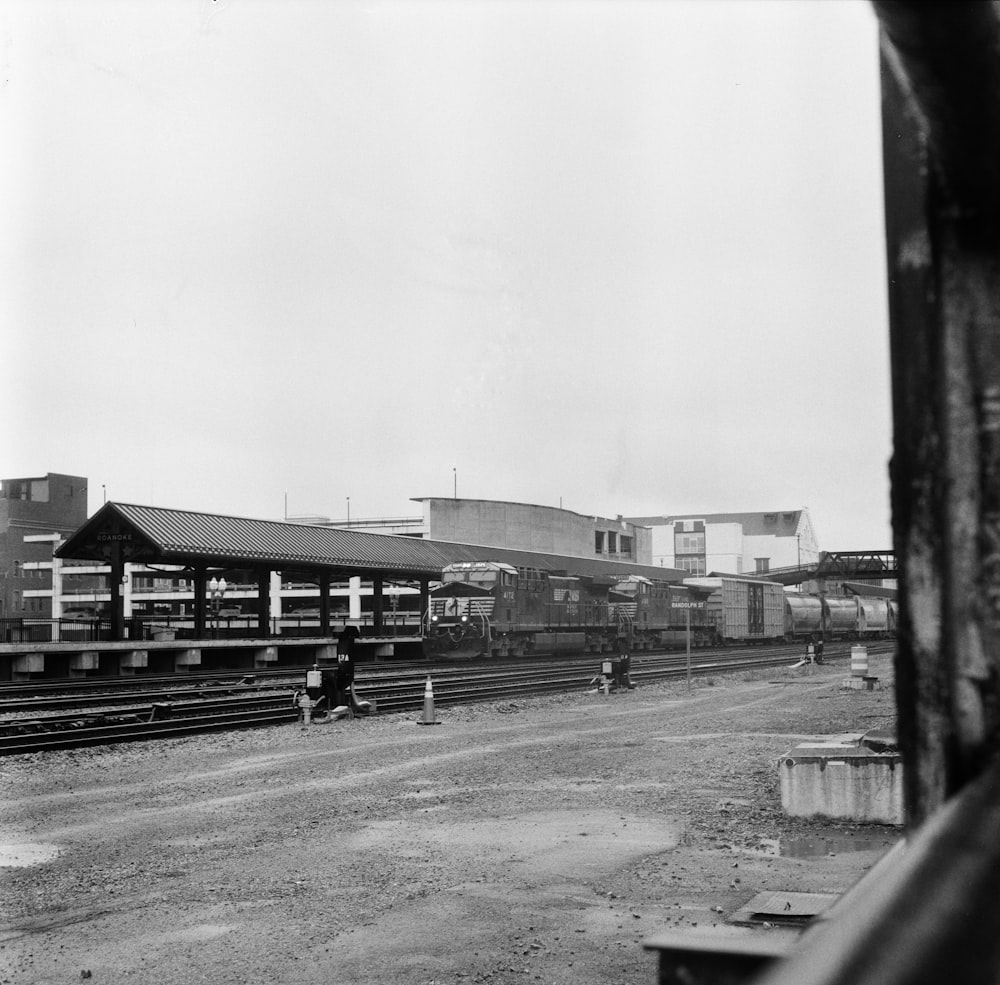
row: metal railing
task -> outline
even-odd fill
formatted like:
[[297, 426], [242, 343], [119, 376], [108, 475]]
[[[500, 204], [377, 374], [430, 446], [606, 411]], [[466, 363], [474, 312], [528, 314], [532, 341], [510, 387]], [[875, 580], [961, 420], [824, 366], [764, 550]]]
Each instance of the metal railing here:
[[[229, 616], [206, 614], [204, 632], [196, 634], [194, 617], [160, 614], [144, 614], [126, 618], [124, 622], [124, 641], [163, 641], [193, 639], [251, 639], [290, 636], [311, 636], [336, 635], [350, 624], [370, 634], [374, 631], [374, 617], [369, 611], [356, 620], [339, 613], [331, 617], [328, 634], [323, 631], [319, 617], [290, 614], [269, 618], [262, 630], [255, 615], [245, 614]], [[113, 624], [108, 616], [87, 619], [0, 618], [0, 644], [81, 643], [113, 640]], [[413, 636], [421, 633], [421, 618], [419, 612], [400, 611], [383, 615], [381, 636]]]

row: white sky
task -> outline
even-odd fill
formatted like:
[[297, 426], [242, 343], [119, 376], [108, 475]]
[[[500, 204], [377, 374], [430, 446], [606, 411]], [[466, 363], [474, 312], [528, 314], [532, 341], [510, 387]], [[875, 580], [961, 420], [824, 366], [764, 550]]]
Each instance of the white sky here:
[[419, 513], [410, 497], [432, 495], [458, 496], [547, 504], [598, 516], [809, 508], [823, 549], [890, 548], [887, 470], [891, 437], [876, 19], [862, 0], [625, 0], [394, 2], [0, 0], [0, 207], [0, 322], [8, 338], [0, 464], [3, 477], [65, 472], [89, 477], [91, 512], [109, 500], [270, 518], [307, 513], [353, 518]]

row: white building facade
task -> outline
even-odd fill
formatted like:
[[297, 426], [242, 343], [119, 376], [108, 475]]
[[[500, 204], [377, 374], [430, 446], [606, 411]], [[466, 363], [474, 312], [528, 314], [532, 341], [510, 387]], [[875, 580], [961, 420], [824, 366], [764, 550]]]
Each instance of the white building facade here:
[[819, 546], [807, 509], [770, 512], [631, 517], [630, 522], [651, 528], [652, 561], [654, 565], [688, 570], [694, 576], [704, 576], [711, 572], [734, 574], [761, 574], [775, 569], [807, 566], [818, 562]]

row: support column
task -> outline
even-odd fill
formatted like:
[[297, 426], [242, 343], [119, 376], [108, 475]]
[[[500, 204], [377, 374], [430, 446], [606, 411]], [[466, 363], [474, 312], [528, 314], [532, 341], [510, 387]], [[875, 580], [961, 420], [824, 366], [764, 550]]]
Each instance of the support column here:
[[257, 609], [258, 631], [260, 635], [265, 637], [270, 635], [270, 568], [262, 568], [257, 570]]
[[320, 626], [322, 635], [330, 635], [330, 595], [331, 577], [329, 571], [321, 571], [318, 581], [320, 604]]
[[373, 634], [377, 636], [382, 636], [384, 631], [383, 622], [384, 601], [383, 597], [384, 583], [381, 574], [374, 574], [372, 579], [373, 589], [372, 602], [373, 600]]
[[900, 611], [895, 663], [900, 745], [906, 762], [906, 823], [918, 826], [1000, 754], [1000, 717], [995, 688], [1000, 670], [1000, 385], [1000, 80], [996, 55], [1000, 42], [1000, 17], [994, 4], [901, 4], [878, 0], [873, 4], [881, 24], [883, 131], [894, 433], [891, 467], [893, 528], [900, 583]]
[[[271, 618], [277, 620], [282, 616], [282, 572], [271, 570], [270, 575], [269, 595], [270, 613]], [[280, 634], [280, 628], [276, 631]]]
[[207, 582], [205, 566], [197, 566], [194, 570], [193, 584], [194, 598], [194, 621], [195, 625], [194, 634], [196, 639], [204, 639], [206, 634], [206, 590]]
[[429, 594], [429, 580], [425, 578], [421, 578], [419, 582], [420, 590], [420, 625], [418, 629], [418, 634], [423, 635], [424, 629], [424, 625], [423, 620], [428, 612], [430, 599]]
[[109, 589], [111, 612], [111, 639], [118, 641], [124, 640], [124, 592], [123, 579], [125, 572], [125, 566], [122, 556], [121, 544], [115, 541], [112, 547], [110, 562]]

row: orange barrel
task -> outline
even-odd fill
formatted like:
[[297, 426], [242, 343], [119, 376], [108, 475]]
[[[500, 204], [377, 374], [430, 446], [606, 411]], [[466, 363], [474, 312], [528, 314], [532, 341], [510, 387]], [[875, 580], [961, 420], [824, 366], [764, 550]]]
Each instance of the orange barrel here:
[[852, 645], [851, 650], [851, 676], [865, 677], [868, 676], [868, 656], [867, 647], [862, 645]]

